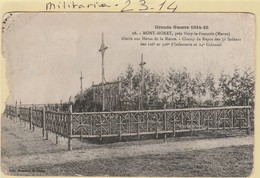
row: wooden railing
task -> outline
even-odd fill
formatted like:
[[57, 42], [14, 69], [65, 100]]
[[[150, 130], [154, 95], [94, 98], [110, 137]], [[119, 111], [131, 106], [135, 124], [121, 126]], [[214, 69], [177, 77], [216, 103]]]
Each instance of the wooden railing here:
[[9, 115], [12, 120], [13, 118], [18, 116], [17, 107], [9, 105], [6, 105], [5, 112], [8, 117]]
[[30, 129], [34, 130], [35, 126], [41, 128], [42, 128], [42, 135], [48, 139], [48, 132], [56, 133], [56, 143], [58, 143], [58, 135], [68, 139], [68, 149], [71, 150], [71, 138], [91, 138], [116, 137], [120, 139], [124, 136], [137, 136], [138, 138], [142, 135], [153, 135], [157, 138], [161, 134], [174, 136], [179, 132], [190, 132], [191, 135], [195, 131], [205, 131], [225, 129], [246, 129], [249, 135], [251, 124], [250, 113], [252, 112], [250, 106], [239, 106], [225, 107], [203, 108], [177, 109], [154, 110], [105, 112], [72, 113], [72, 107], [70, 107], [70, 111], [66, 113], [51, 111], [46, 111], [45, 107], [42, 109], [37, 109], [14, 106], [6, 106], [5, 114], [13, 119], [15, 118], [20, 120], [20, 122], [29, 123]]
[[227, 107], [205, 108], [178, 109], [139, 111], [106, 112], [95, 113], [97, 112], [89, 113], [72, 113], [72, 124], [73, 128], [72, 133], [72, 137], [103, 137], [120, 136], [118, 137], [125, 136], [136, 135], [138, 136], [146, 134], [154, 134], [157, 138], [159, 134], [172, 133], [174, 137], [177, 132], [185, 132], [190, 131], [192, 135], [192, 131], [205, 130], [230, 129], [240, 128], [241, 129], [247, 129], [249, 132], [250, 126], [250, 106], [237, 106], [235, 107]]

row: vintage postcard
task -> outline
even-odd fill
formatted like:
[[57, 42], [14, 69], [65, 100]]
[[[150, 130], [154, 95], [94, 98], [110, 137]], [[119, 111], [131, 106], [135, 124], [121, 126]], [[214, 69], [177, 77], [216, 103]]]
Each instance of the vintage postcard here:
[[[248, 177], [253, 173], [254, 130], [256, 51], [256, 32], [255, 15], [250, 13], [86, 13], [11, 12], [5, 14], [2, 20], [2, 54], [6, 60], [7, 79], [10, 92], [1, 121], [1, 166], [4, 174], [17, 176], [103, 176], [196, 177]], [[48, 4], [52, 9], [60, 4]]]

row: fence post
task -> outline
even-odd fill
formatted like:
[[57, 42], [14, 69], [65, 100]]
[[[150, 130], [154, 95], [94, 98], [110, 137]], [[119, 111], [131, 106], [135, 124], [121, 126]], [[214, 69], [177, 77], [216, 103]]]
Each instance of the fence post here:
[[140, 135], [139, 124], [139, 116], [137, 116], [137, 138], [140, 139]]
[[5, 112], [7, 119], [8, 117], [8, 105], [6, 105]]
[[217, 122], [216, 127], [217, 125], [217, 130], [219, 130], [220, 116], [221, 118], [220, 114], [221, 116], [221, 111], [219, 111], [220, 113], [218, 117], [218, 112], [216, 110], [216, 116], [215, 114], [216, 120], [216, 124]]
[[48, 130], [46, 130], [46, 140], [48, 140]]
[[9, 118], [12, 119], [12, 107], [13, 106], [9, 105]]
[[46, 124], [45, 115], [46, 110], [44, 105], [42, 113], [42, 124], [43, 126], [42, 131], [42, 135], [44, 138], [46, 128]]
[[[225, 121], [226, 123], [225, 119], [222, 119], [223, 123], [223, 130], [225, 130]], [[240, 121], [240, 123], [241, 123], [241, 122]]]
[[168, 130], [167, 129], [167, 117], [166, 106], [164, 109], [164, 131]]
[[69, 129], [68, 144], [68, 151], [71, 151], [72, 149], [72, 142], [71, 144], [72, 140], [72, 137], [71, 139], [72, 133], [72, 105], [70, 105], [69, 110]]
[[45, 133], [46, 137], [46, 140], [48, 140], [48, 128], [47, 117], [49, 121], [50, 120], [52, 116], [52, 113], [47, 113], [45, 112], [46, 117], [45, 120], [45, 129], [46, 135]]
[[56, 134], [56, 144], [58, 144], [58, 134]]
[[[31, 111], [31, 117], [33, 129], [34, 132], [35, 129], [35, 124], [33, 120], [33, 108]], [[37, 115], [37, 113], [34, 114]], [[37, 111], [36, 110], [36, 112], [37, 112]], [[37, 116], [36, 115], [36, 117], [37, 117]]]
[[80, 117], [80, 140], [83, 140], [82, 133], [82, 117]]
[[[111, 134], [112, 130], [111, 132], [112, 126], [112, 122], [111, 124], [112, 119], [110, 115], [109, 122], [109, 134]], [[111, 113], [112, 115], [112, 112]]]
[[21, 116], [22, 114], [21, 112], [22, 108], [21, 110], [21, 106], [20, 104], [19, 113], [19, 124], [22, 125]]
[[183, 110], [181, 113], [181, 131], [184, 127], [183, 120], [184, 117], [183, 116]]
[[[164, 131], [167, 131], [167, 116], [166, 107], [166, 103], [164, 106]], [[167, 135], [165, 132], [164, 137], [164, 142], [166, 142]]]
[[16, 100], [16, 104], [15, 108], [16, 106], [16, 110], [15, 119], [13, 120], [17, 121], [18, 117], [18, 104]]
[[30, 125], [30, 129], [31, 131], [32, 123], [32, 107], [30, 107], [29, 110], [29, 119]]
[[199, 109], [198, 114], [198, 128], [201, 129], [202, 128], [201, 123], [201, 114]]
[[191, 126], [190, 127], [190, 136], [194, 135], [193, 134], [193, 121], [194, 113], [195, 112], [191, 111], [191, 115], [190, 122]]
[[[29, 109], [25, 109], [24, 113], [25, 111], [24, 116], [25, 114], [23, 122], [24, 123], [24, 127], [26, 127], [26, 120], [28, 116], [29, 118], [29, 113], [26, 111]], [[25, 118], [26, 118], [26, 119], [25, 120]]]
[[239, 130], [243, 129], [242, 128], [242, 115], [239, 120]]
[[231, 120], [230, 127], [233, 128], [234, 120], [234, 111], [235, 110], [231, 109]]
[[147, 111], [146, 114], [146, 132], [149, 132], [149, 115]]
[[173, 112], [173, 137], [177, 136], [176, 135], [175, 128], [175, 112]]
[[209, 133], [210, 122], [210, 118], [208, 116], [207, 123], [207, 133]]
[[[56, 144], [58, 144], [58, 135], [59, 129], [58, 124], [56, 124]], [[62, 116], [63, 115], [59, 114], [55, 117], [58, 117], [56, 119], [56, 123], [58, 121], [59, 124]]]
[[10, 119], [12, 122], [13, 112], [13, 106], [10, 105], [10, 112], [9, 117], [10, 115]]
[[[158, 121], [156, 121], [156, 134], [155, 135], [157, 139], [159, 135], [158, 134]], [[139, 127], [138, 128], [138, 133], [139, 131]], [[139, 126], [139, 124], [137, 125]], [[139, 122], [139, 121], [138, 120], [138, 122]]]
[[6, 117], [8, 118], [8, 105], [6, 105], [5, 110]]
[[[119, 121], [118, 126], [119, 124], [118, 137], [120, 141], [121, 139], [121, 124], [122, 120], [121, 122], [121, 116], [117, 116], [119, 117]], [[111, 123], [111, 118], [110, 121]]]
[[247, 124], [248, 126], [247, 131], [247, 135], [251, 134], [250, 133], [251, 126], [250, 117], [250, 109], [252, 108], [248, 108], [247, 111]]
[[100, 122], [100, 126], [99, 124], [100, 128], [100, 140], [101, 142], [103, 138], [102, 137], [102, 133], [103, 135], [102, 130], [102, 119], [103, 115], [101, 113]]

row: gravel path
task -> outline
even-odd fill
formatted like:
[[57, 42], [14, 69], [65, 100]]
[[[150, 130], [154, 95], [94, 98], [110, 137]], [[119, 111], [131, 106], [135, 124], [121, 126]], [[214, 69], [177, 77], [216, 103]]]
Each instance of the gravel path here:
[[29, 130], [28, 123], [26, 127], [25, 127], [17, 122], [14, 122], [2, 116], [1, 138], [2, 137], [1, 149], [2, 157], [2, 167], [14, 167], [26, 165], [55, 164], [77, 161], [86, 161], [101, 158], [107, 158], [126, 157], [153, 154], [167, 154], [177, 152], [208, 149], [223, 147], [246, 145], [252, 145], [254, 141], [253, 135], [245, 136], [209, 139], [198, 139], [178, 141], [174, 141], [174, 139], [166, 143], [162, 143], [162, 140], [148, 141], [140, 141], [137, 143], [120, 143], [97, 145], [99, 144], [91, 144], [73, 139], [73, 146], [75, 150], [71, 151], [67, 151], [67, 140], [62, 138], [59, 139], [59, 144], [55, 145], [55, 137], [53, 134], [49, 134], [49, 140], [44, 140], [41, 136], [41, 129], [36, 128], [34, 132]]

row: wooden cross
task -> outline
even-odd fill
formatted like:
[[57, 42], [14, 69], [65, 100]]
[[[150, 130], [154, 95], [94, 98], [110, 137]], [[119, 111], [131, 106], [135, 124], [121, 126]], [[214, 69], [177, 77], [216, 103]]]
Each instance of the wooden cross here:
[[139, 106], [139, 110], [142, 110], [143, 108], [143, 101], [144, 103], [143, 98], [143, 94], [144, 90], [143, 92], [144, 88], [144, 66], [146, 63], [147, 62], [143, 62], [143, 54], [141, 54], [141, 63], [139, 64], [141, 67], [141, 78], [140, 91], [140, 95]]
[[[83, 83], [82, 85], [83, 81], [82, 83], [83, 79], [82, 72], [81, 70], [80, 83], [80, 99], [82, 102], [83, 98]], [[81, 105], [81, 111], [82, 113], [82, 109], [83, 109]]]
[[106, 110], [105, 109], [105, 93], [104, 84], [105, 80], [104, 67], [104, 56], [105, 52], [108, 48], [109, 47], [105, 46], [104, 41], [104, 35], [102, 32], [102, 43], [100, 48], [99, 51], [101, 53], [102, 57], [102, 111]]
[[102, 43], [100, 48], [99, 51], [103, 56], [105, 52], [108, 48], [109, 47], [105, 46], [104, 41], [104, 33], [102, 33]]

